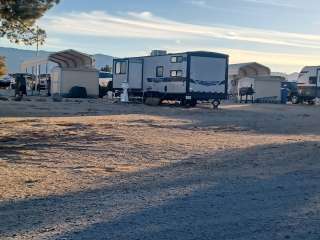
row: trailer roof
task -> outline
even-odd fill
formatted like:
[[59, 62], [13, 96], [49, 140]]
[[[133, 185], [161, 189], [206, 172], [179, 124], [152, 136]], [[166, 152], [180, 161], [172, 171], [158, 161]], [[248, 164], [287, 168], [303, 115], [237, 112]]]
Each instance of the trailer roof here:
[[182, 55], [184, 54], [200, 56], [207, 56], [216, 57], [225, 58], [229, 57], [229, 55], [221, 53], [205, 51], [189, 51], [187, 52], [169, 53], [162, 55], [157, 55], [153, 56], [149, 55], [134, 57], [114, 58], [116, 59], [113, 60], [123, 60], [128, 59], [145, 58], [153, 57], [168, 56]]

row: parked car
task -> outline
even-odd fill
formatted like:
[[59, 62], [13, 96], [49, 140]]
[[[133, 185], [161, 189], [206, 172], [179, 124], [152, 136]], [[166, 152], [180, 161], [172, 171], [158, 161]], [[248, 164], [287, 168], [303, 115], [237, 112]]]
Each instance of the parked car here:
[[50, 78], [50, 74], [40, 74], [39, 77], [39, 82], [38, 89], [41, 90], [45, 90], [48, 88], [47, 84], [48, 86], [48, 81]]
[[35, 90], [35, 76], [31, 74], [25, 73], [16, 73], [11, 75], [12, 77], [10, 87], [11, 89], [15, 89], [16, 87], [16, 78], [20, 76], [23, 76], [25, 78], [26, 84], [26, 88], [29, 90]]
[[13, 79], [10, 75], [6, 75], [0, 78], [0, 88], [9, 88]]
[[103, 98], [106, 94], [107, 96], [108, 91], [112, 91], [113, 90], [112, 81], [113, 76], [112, 73], [103, 71], [100, 71], [99, 74], [99, 97]]
[[102, 87], [107, 87], [109, 83], [110, 82], [111, 82], [113, 77], [112, 73], [103, 71], [100, 71], [99, 74], [99, 85]]

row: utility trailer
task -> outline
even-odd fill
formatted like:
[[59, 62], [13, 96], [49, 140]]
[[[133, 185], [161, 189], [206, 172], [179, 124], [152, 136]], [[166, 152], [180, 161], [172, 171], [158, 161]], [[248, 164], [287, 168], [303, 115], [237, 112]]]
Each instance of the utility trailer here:
[[197, 101], [212, 101], [214, 107], [218, 107], [221, 100], [227, 98], [228, 82], [228, 55], [217, 53], [196, 51], [198, 52], [189, 52], [170, 54], [164, 53], [161, 51], [157, 51], [150, 56], [137, 57], [118, 59], [114, 59], [113, 64], [113, 87], [115, 91], [122, 91], [123, 83], [127, 83], [129, 97], [142, 97], [147, 104], [150, 101], [157, 104], [164, 100], [175, 100], [179, 101], [184, 105], [193, 106], [197, 105]]

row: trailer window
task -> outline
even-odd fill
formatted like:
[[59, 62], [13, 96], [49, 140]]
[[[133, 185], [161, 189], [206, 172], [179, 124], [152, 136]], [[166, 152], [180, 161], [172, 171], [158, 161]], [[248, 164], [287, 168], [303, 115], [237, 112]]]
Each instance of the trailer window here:
[[123, 61], [121, 62], [116, 62], [116, 74], [126, 74], [127, 70], [127, 63]]
[[157, 66], [156, 69], [156, 77], [163, 77], [164, 73], [164, 67], [162, 66]]
[[170, 71], [170, 76], [173, 77], [182, 77], [182, 70], [174, 70]]
[[316, 84], [317, 82], [317, 77], [310, 77], [309, 80], [309, 84]]
[[181, 56], [172, 56], [171, 59], [171, 63], [182, 63], [183, 61], [183, 57]]

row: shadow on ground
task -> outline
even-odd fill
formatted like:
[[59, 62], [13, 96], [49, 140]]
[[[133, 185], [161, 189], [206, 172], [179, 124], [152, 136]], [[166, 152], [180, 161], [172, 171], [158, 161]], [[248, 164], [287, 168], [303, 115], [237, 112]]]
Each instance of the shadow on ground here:
[[[35, 160], [37, 165], [38, 163], [35, 158], [31, 159], [23, 160], [23, 157], [34, 157], [39, 156], [39, 153], [55, 154], [56, 150], [72, 151], [76, 152], [87, 151], [95, 152], [99, 151], [103, 152], [107, 152], [108, 149], [97, 149], [95, 146], [98, 142], [108, 144], [117, 144], [118, 142], [125, 141], [124, 137], [118, 136], [105, 131], [112, 126], [105, 124], [98, 129], [89, 124], [77, 123], [62, 123], [50, 124], [53, 125], [50, 129], [45, 127], [46, 125], [39, 120], [30, 119], [29, 123], [35, 122], [36, 123], [21, 131], [15, 132], [8, 136], [0, 136], [0, 155], [2, 159], [11, 163], [19, 164], [26, 163], [30, 165]], [[28, 120], [21, 120], [8, 125], [11, 127], [24, 123]], [[41, 124], [43, 128], [37, 129], [35, 124]], [[33, 154], [26, 152], [31, 150]], [[44, 161], [40, 157], [39, 161]], [[54, 128], [54, 126], [63, 128]]]
[[127, 115], [135, 114], [147, 116], [157, 116], [185, 121], [188, 120], [192, 122], [186, 125], [178, 125], [174, 127], [181, 127], [185, 129], [189, 129], [196, 128], [208, 131], [220, 128], [228, 128], [266, 134], [285, 134], [289, 135], [296, 134], [320, 134], [320, 128], [317, 127], [320, 116], [320, 108], [315, 106], [271, 105], [273, 104], [239, 105], [225, 105], [219, 110], [212, 110], [209, 105], [200, 105], [196, 108], [192, 108], [188, 109], [174, 106], [150, 107], [142, 104], [130, 104], [126, 105], [120, 104], [114, 104], [99, 102], [95, 102], [95, 100], [91, 103], [87, 101], [81, 102], [44, 103], [32, 102], [28, 102], [21, 105], [21, 103], [1, 103], [8, 105], [0, 106], [0, 108], [10, 107], [10, 111], [6, 111], [0, 112], [0, 117], [36, 117], [40, 118], [51, 117], [61, 117], [98, 116]]
[[320, 142], [300, 142], [281, 145], [267, 145], [240, 150], [235, 150], [183, 160], [179, 163], [145, 171], [117, 176], [116, 184], [99, 189], [95, 189], [72, 193], [61, 196], [51, 196], [44, 198], [4, 202], [0, 203], [0, 235], [4, 236], [35, 234], [39, 239], [40, 234], [45, 234], [50, 239], [199, 239], [319, 239], [320, 230], [320, 167], [318, 159], [320, 148]]

